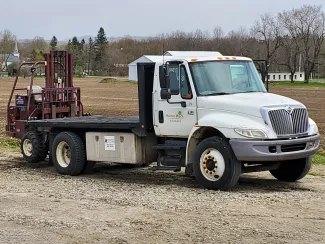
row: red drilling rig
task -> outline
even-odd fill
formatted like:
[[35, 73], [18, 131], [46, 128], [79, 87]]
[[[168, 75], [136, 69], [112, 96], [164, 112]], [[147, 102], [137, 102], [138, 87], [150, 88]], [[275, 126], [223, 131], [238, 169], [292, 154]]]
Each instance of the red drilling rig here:
[[[73, 76], [72, 55], [65, 51], [52, 51], [44, 55], [46, 61], [32, 62], [23, 62], [18, 69], [7, 107], [7, 117], [6, 134], [11, 137], [21, 138], [24, 135], [25, 127], [24, 123], [29, 120], [51, 119], [58, 118], [81, 116], [83, 115], [83, 106], [80, 100], [80, 87], [73, 87]], [[31, 75], [29, 87], [17, 87], [18, 82], [22, 69], [26, 67], [30, 69]], [[33, 85], [36, 71], [40, 66], [44, 66], [45, 72], [45, 86], [43, 87]], [[13, 98], [15, 95], [15, 102], [13, 105]], [[15, 92], [20, 93], [14, 95]]]

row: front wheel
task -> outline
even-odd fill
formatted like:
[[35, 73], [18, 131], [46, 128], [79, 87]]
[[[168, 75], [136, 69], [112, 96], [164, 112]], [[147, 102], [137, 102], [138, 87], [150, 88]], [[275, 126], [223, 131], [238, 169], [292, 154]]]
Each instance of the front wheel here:
[[70, 176], [78, 175], [82, 172], [86, 163], [86, 156], [84, 144], [80, 137], [76, 133], [70, 132], [61, 132], [54, 139], [52, 147], [53, 163], [58, 173], [65, 175], [72, 175]]
[[235, 157], [229, 144], [225, 139], [218, 137], [212, 137], [204, 140], [200, 142], [193, 156], [193, 171], [196, 178], [199, 184], [203, 187], [207, 189], [214, 190], [224, 190], [232, 188], [238, 181], [241, 173], [241, 164]]
[[27, 162], [32, 164], [35, 163], [39, 163], [43, 161], [44, 161], [47, 156], [48, 152], [48, 145], [44, 138], [42, 134], [35, 131], [28, 131], [21, 139], [21, 145], [20, 143], [21, 150], [23, 157]]
[[311, 168], [312, 162], [312, 157], [309, 157], [305, 158], [289, 161], [282, 162], [279, 167], [279, 168], [274, 170], [270, 170], [270, 173], [277, 179], [281, 181], [290, 182], [294, 182], [299, 180], [305, 177]]

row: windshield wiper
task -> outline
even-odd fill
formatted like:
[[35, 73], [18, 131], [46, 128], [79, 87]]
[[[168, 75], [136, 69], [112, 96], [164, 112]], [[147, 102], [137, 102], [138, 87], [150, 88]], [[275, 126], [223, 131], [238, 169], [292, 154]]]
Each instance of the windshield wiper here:
[[242, 92], [236, 92], [239, 93], [248, 93], [259, 92], [263, 92], [261, 91], [244, 91]]
[[223, 92], [219, 92], [217, 93], [210, 93], [205, 95], [205, 96], [209, 96], [222, 95], [229, 95], [230, 93]]

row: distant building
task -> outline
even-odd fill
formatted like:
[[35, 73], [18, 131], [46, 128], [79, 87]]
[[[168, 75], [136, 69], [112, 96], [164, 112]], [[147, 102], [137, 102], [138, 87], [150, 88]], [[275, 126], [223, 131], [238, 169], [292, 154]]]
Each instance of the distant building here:
[[15, 46], [13, 52], [9, 54], [1, 54], [0, 52], [0, 60], [4, 62], [0, 63], [0, 70], [2, 70], [7, 66], [8, 66], [13, 63], [22, 61], [20, 59], [20, 54], [18, 48], [18, 44], [16, 41]]
[[[129, 70], [129, 80], [132, 81], [138, 81], [137, 72], [137, 64], [140, 63], [153, 63], [164, 60], [162, 55], [145, 55], [141, 57], [128, 64]], [[166, 51], [163, 56], [171, 56], [187, 58], [190, 57], [196, 57], [213, 56], [217, 57], [222, 55], [221, 53], [212, 51]]]
[[[268, 80], [271, 81], [291, 81], [291, 73], [285, 72], [269, 72], [268, 75]], [[295, 72], [293, 76], [293, 81], [304, 81], [305, 79], [305, 72]]]
[[150, 55], [145, 55], [135, 60], [129, 64], [128, 63], [129, 70], [128, 79], [131, 81], [138, 81], [137, 68], [137, 64], [140, 63], [154, 63], [158, 61], [162, 60], [162, 56]]

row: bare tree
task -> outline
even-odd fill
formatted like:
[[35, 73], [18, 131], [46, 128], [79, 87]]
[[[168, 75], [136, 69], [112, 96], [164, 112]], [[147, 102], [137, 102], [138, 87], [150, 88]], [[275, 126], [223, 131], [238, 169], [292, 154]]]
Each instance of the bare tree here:
[[6, 30], [2, 32], [0, 32], [0, 71], [7, 69], [7, 62], [10, 55], [13, 51], [16, 39], [15, 35], [12, 34], [10, 30]]
[[248, 31], [245, 27], [239, 27], [238, 30], [232, 31], [225, 37], [224, 42], [225, 42], [223, 46], [223, 53], [226, 55], [234, 55], [247, 56], [251, 56], [251, 49], [252, 41], [253, 41]]
[[297, 9], [293, 9], [290, 11], [284, 11], [281, 13], [279, 13], [279, 18], [281, 23], [299, 48], [302, 54], [305, 74], [305, 82], [308, 83], [312, 72], [319, 57], [324, 40], [325, 36], [325, 15], [322, 10], [322, 6], [312, 5], [303, 5], [302, 7]]
[[222, 27], [218, 26], [216, 26], [215, 28], [214, 26], [213, 33], [213, 37], [215, 40], [219, 40], [223, 38], [224, 34]]
[[256, 21], [254, 25], [251, 30], [252, 34], [258, 41], [263, 43], [265, 47], [265, 60], [269, 62], [272, 58], [278, 49], [281, 45], [281, 36], [279, 24], [276, 18], [271, 15], [267, 13], [260, 16], [260, 20]]
[[298, 64], [300, 52], [299, 46], [296, 44], [294, 39], [293, 39], [289, 36], [283, 36], [282, 41], [282, 45], [278, 50], [278, 51], [275, 55], [274, 59], [276, 64], [287, 68], [291, 75], [291, 81], [293, 84], [294, 80], [294, 76], [298, 68]]

